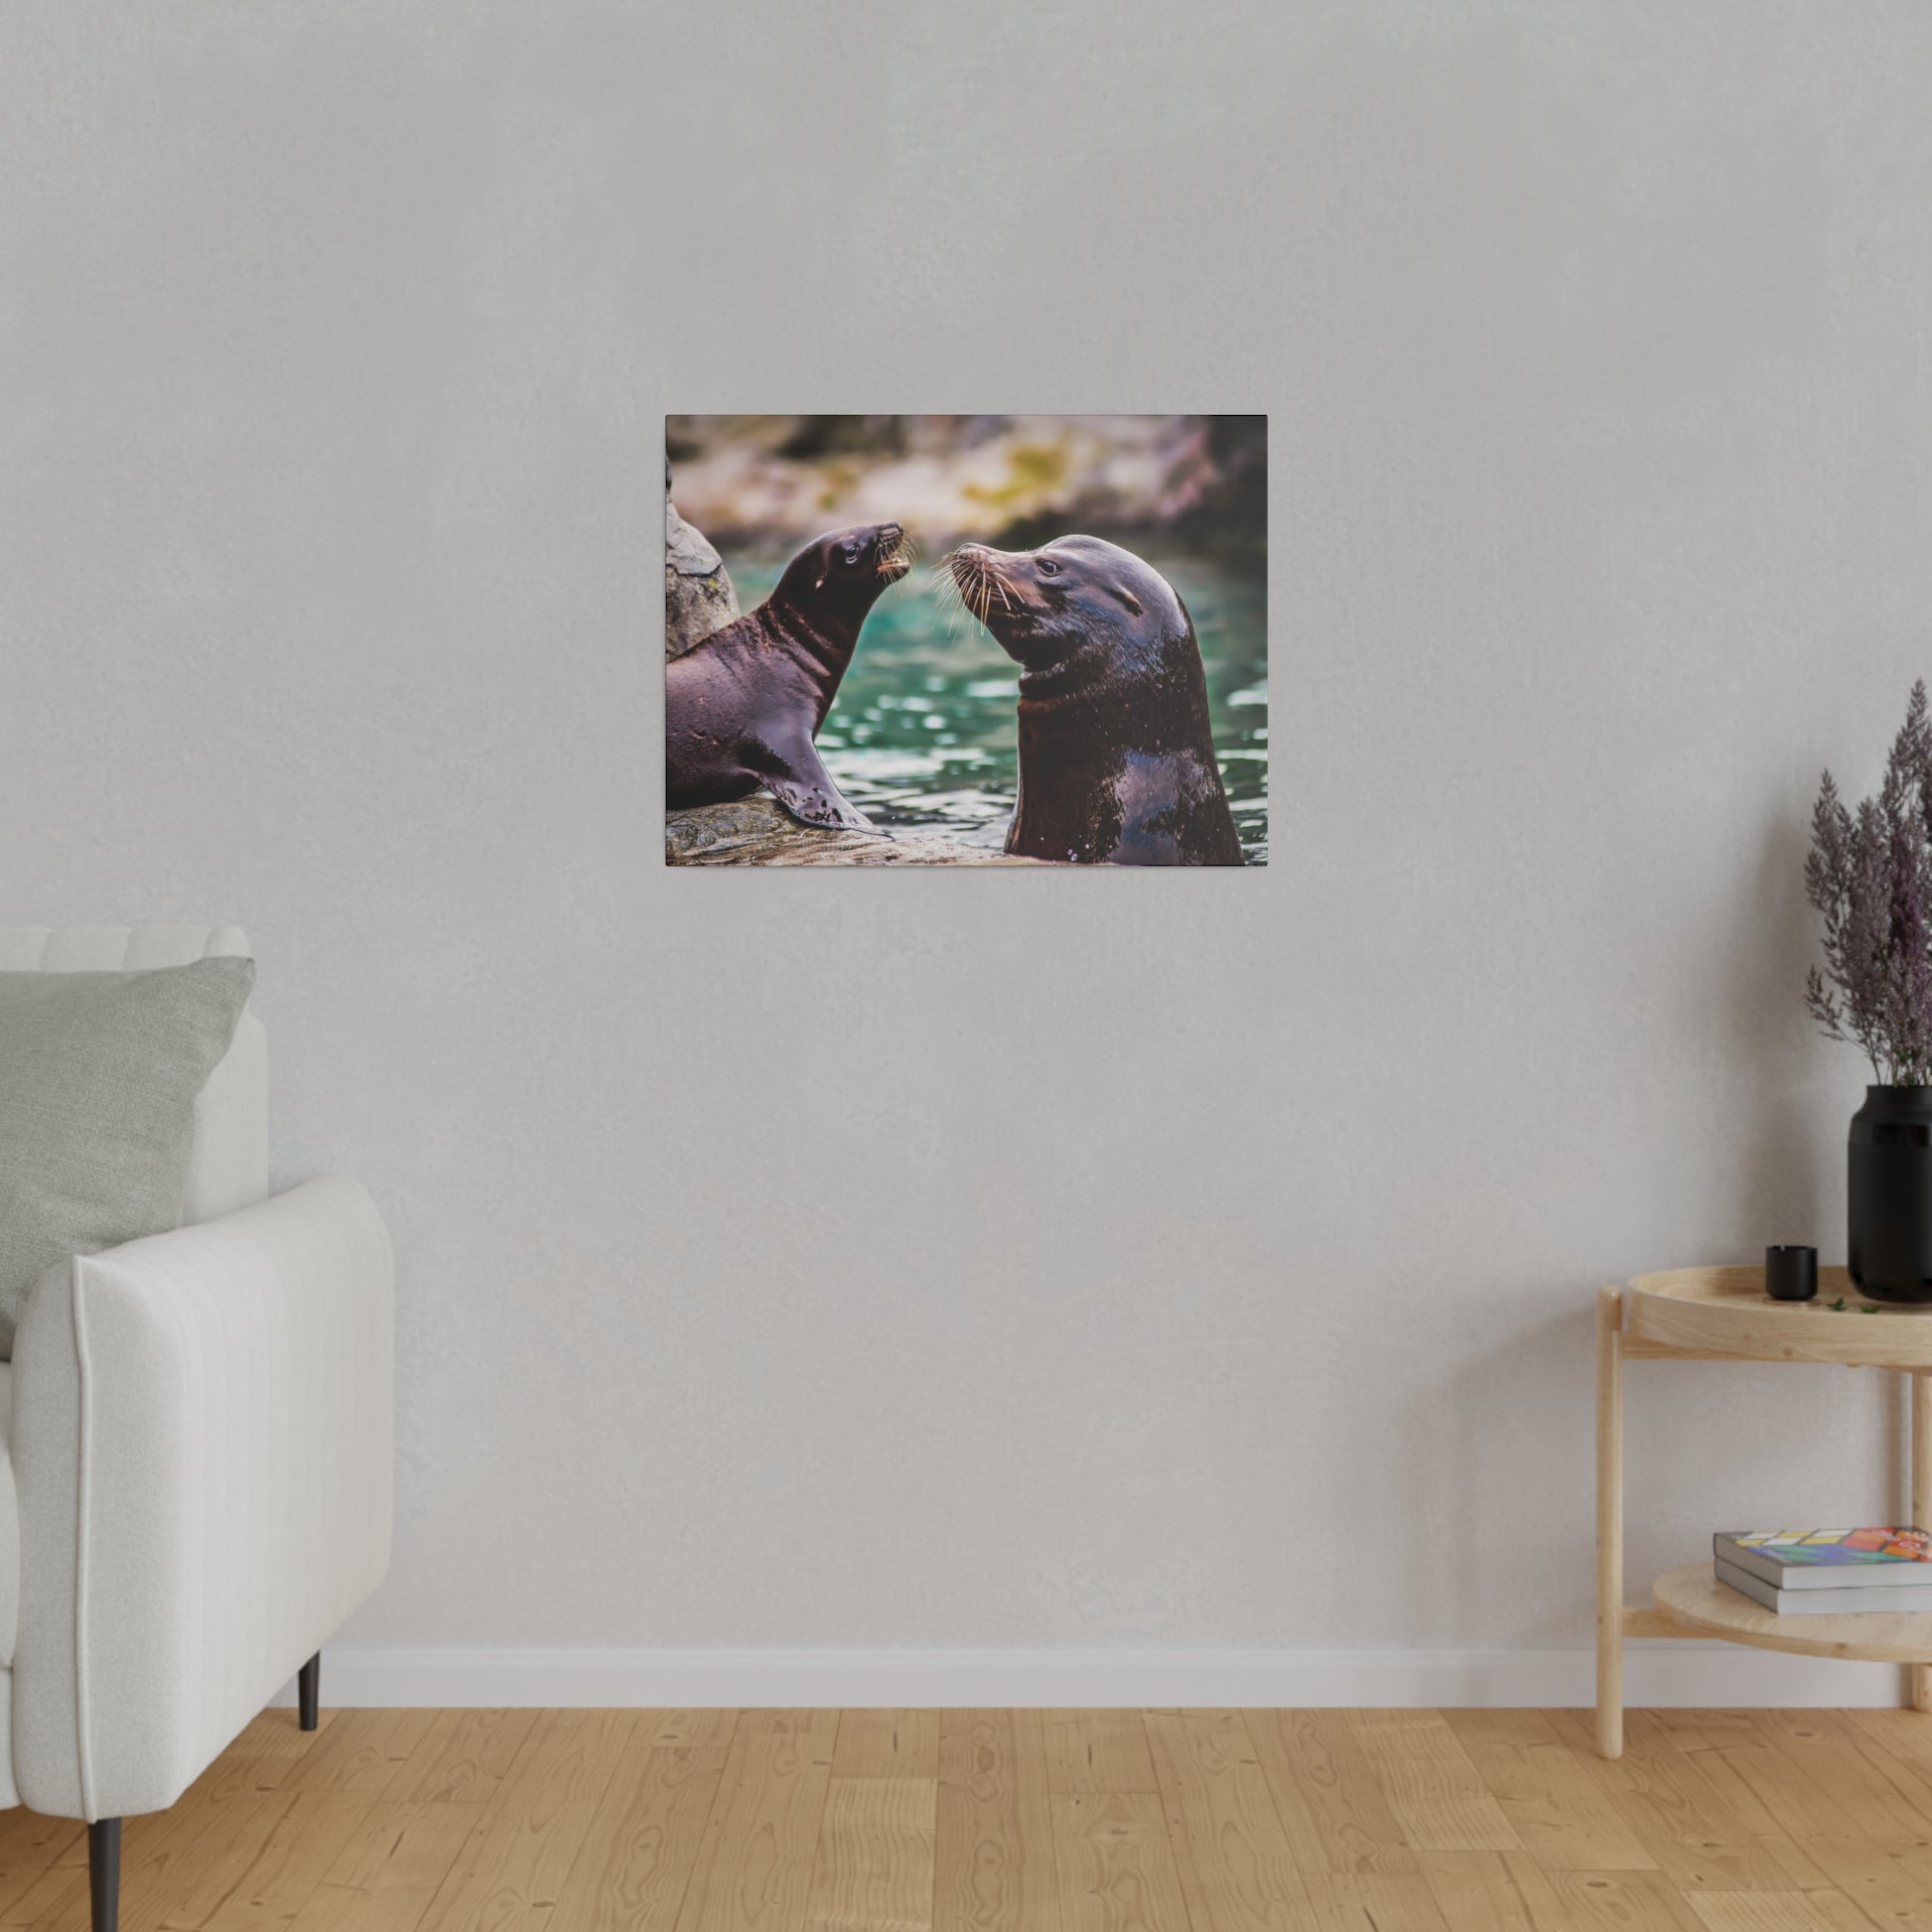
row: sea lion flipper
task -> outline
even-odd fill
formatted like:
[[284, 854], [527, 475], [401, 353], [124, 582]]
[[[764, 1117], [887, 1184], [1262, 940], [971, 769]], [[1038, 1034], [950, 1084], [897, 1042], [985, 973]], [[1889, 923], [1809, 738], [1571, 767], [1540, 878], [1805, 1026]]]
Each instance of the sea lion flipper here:
[[846, 800], [822, 762], [814, 745], [808, 739], [799, 744], [772, 748], [781, 767], [763, 775], [766, 786], [789, 814], [808, 825], [830, 829], [874, 830], [873, 821]]

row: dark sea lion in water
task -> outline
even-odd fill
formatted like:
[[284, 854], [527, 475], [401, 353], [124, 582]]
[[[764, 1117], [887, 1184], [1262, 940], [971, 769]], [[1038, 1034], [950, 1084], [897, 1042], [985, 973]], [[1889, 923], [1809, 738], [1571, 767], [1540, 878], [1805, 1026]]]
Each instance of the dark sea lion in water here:
[[1114, 864], [1238, 866], [1245, 863], [1213, 752], [1205, 682], [1194, 626], [1180, 599], [1166, 579], [1133, 553], [1093, 536], [1070, 534], [1030, 553], [1009, 553], [967, 543], [946, 562], [964, 603], [1021, 667], [1018, 706], [1019, 788], [1006, 852], [1039, 859]]
[[845, 799], [820, 760], [815, 741], [851, 659], [862, 625], [879, 596], [910, 568], [909, 548], [899, 524], [888, 523], [841, 530], [819, 537], [792, 559], [767, 601], [666, 663], [666, 801], [670, 809], [737, 800], [763, 786], [797, 819], [812, 826], [867, 829], [872, 822]]

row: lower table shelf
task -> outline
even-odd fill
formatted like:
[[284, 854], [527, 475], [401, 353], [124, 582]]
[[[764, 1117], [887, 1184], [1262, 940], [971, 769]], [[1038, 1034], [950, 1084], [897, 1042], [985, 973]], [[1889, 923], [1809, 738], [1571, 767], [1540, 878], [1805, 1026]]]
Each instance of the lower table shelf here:
[[1932, 1663], [1932, 1612], [1780, 1616], [1717, 1581], [1711, 1562], [1687, 1565], [1657, 1578], [1653, 1593], [1657, 1606], [1687, 1631], [1769, 1649], [1857, 1660], [1897, 1663]]

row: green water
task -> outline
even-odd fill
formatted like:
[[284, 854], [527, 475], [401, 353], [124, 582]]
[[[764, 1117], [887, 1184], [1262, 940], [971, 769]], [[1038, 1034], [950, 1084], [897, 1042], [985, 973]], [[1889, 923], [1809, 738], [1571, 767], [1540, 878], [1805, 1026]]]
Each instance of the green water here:
[[[919, 828], [995, 849], [1003, 846], [1016, 795], [1017, 667], [979, 624], [941, 606], [921, 565], [875, 606], [817, 744], [826, 764], [848, 798], [885, 828]], [[1177, 589], [1194, 622], [1205, 667], [1216, 756], [1244, 851], [1250, 864], [1267, 863], [1267, 713], [1265, 591], [1261, 578], [1221, 572], [1209, 564], [1149, 559]], [[783, 558], [749, 563], [733, 558], [731, 570], [742, 608], [749, 610], [769, 594], [783, 566]]]

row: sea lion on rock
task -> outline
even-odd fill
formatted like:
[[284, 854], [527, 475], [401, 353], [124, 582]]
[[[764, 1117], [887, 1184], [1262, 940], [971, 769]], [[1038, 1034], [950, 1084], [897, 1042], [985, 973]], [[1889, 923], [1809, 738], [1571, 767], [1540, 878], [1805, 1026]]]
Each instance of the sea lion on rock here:
[[899, 524], [890, 523], [841, 530], [819, 537], [792, 559], [767, 601], [666, 663], [666, 807], [676, 809], [741, 799], [763, 785], [798, 821], [815, 826], [868, 829], [872, 822], [843, 798], [819, 758], [814, 741], [832, 704], [866, 619], [878, 597], [910, 568], [909, 548]]
[[1007, 553], [969, 542], [945, 561], [963, 603], [1021, 666], [1018, 706], [1019, 788], [1005, 851], [1035, 858], [1089, 863], [1237, 866], [1244, 861], [1213, 751], [1204, 674], [1191, 618], [1168, 581], [1134, 553], [1089, 535], [1068, 535], [1029, 553]]

